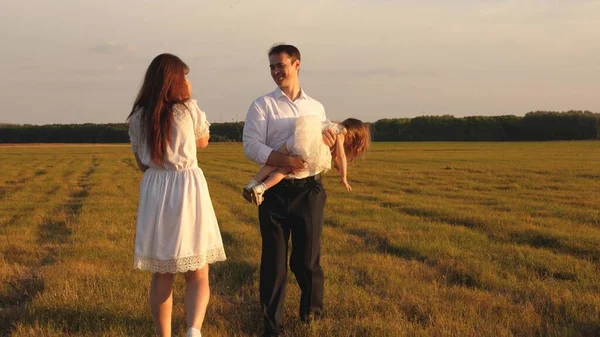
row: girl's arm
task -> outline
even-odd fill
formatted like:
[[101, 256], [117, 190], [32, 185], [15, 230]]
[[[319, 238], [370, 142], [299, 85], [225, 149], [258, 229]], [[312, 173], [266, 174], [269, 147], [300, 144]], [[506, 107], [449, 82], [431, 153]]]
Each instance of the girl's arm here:
[[337, 138], [334, 151], [335, 155], [334, 159], [335, 161], [341, 177], [341, 181], [349, 192], [352, 189], [347, 180], [347, 161], [344, 149], [344, 134], [338, 134]]

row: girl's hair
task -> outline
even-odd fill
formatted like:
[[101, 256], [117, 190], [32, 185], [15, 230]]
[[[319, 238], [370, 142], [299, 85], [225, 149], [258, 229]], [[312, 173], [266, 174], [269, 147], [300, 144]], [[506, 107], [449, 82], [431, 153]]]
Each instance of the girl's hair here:
[[364, 154], [370, 145], [371, 141], [370, 133], [368, 125], [357, 119], [352, 118], [348, 118], [341, 123], [347, 131], [344, 138], [344, 148], [347, 161], [349, 163], [353, 161], [360, 156]]
[[182, 104], [190, 98], [189, 88], [185, 76], [189, 72], [189, 68], [179, 57], [169, 54], [161, 54], [154, 58], [147, 69], [143, 83], [131, 110], [128, 120], [137, 110], [141, 110], [141, 122], [142, 128], [145, 132], [146, 140], [150, 147], [151, 160], [162, 165], [167, 146], [170, 140], [173, 121], [173, 110], [176, 105]]

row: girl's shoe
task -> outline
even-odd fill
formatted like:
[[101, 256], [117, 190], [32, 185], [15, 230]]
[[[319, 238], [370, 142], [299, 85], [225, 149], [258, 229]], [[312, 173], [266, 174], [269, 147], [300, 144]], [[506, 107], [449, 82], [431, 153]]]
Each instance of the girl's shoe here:
[[252, 202], [256, 204], [257, 206], [261, 204], [264, 200], [263, 195], [264, 193], [267, 189], [265, 184], [261, 182], [261, 184], [254, 186], [251, 190], [251, 194]]
[[243, 188], [242, 192], [242, 196], [249, 202], [252, 203], [254, 202], [252, 198], [252, 188], [258, 185], [258, 182], [252, 180]]

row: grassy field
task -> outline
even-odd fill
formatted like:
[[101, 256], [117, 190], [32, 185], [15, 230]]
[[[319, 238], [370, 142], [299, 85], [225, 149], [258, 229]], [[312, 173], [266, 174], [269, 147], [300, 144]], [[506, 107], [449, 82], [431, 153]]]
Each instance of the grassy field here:
[[[375, 143], [367, 158], [349, 169], [353, 192], [346, 192], [332, 171], [325, 176], [328, 200], [323, 242], [323, 265], [326, 275], [326, 318], [309, 326], [298, 323], [299, 290], [291, 273], [286, 304], [286, 336], [600, 336], [600, 142], [547, 142], [537, 143]], [[150, 274], [132, 271], [136, 208], [141, 175], [127, 146], [1, 146], [0, 157], [0, 336], [150, 336], [153, 326], [147, 302]], [[260, 240], [256, 208], [241, 197], [240, 190], [258, 167], [243, 157], [240, 144], [217, 144], [199, 152], [199, 162], [206, 175], [226, 246], [228, 261], [211, 266], [212, 296], [203, 332], [204, 336], [255, 336], [262, 330], [258, 299]], [[182, 298], [183, 279], [176, 279], [174, 329], [177, 337], [186, 334]]]

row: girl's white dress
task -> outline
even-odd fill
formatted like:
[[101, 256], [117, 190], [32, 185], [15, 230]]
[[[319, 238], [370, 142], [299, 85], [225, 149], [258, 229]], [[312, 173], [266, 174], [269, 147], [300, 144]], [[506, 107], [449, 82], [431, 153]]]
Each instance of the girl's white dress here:
[[130, 117], [129, 134], [133, 153], [137, 152], [141, 162], [150, 168], [145, 172], [141, 181], [136, 230], [134, 268], [151, 272], [166, 273], [184, 272], [203, 268], [205, 264], [225, 260], [226, 257], [219, 228], [204, 175], [197, 163], [196, 139], [209, 135], [209, 125], [204, 112], [200, 110], [195, 100], [189, 100], [185, 105], [174, 108], [174, 123], [171, 133], [171, 140], [167, 148], [163, 166], [156, 165], [151, 159], [150, 148], [146, 141], [141, 123], [141, 114], [138, 110]]
[[322, 131], [330, 128], [334, 131], [336, 135], [345, 132], [345, 128], [341, 124], [328, 121], [322, 121], [320, 116], [313, 115], [299, 116], [295, 122], [295, 128], [294, 135], [286, 140], [286, 148], [289, 153], [300, 155], [307, 163], [306, 169], [310, 172], [325, 172], [331, 168], [331, 162], [332, 158], [330, 148], [323, 142]]

